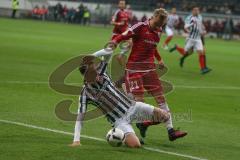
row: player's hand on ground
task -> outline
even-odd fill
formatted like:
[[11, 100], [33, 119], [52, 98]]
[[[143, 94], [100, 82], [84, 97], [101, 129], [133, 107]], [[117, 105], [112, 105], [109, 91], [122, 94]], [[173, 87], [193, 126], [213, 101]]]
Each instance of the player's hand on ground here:
[[80, 141], [75, 141], [77, 142], [72, 142], [74, 143], [67, 145], [70, 147], [76, 147], [81, 146], [81, 145]]

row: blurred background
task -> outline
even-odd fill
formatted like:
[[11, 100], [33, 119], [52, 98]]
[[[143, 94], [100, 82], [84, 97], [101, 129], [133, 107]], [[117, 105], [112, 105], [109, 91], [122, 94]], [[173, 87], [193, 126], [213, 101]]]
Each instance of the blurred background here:
[[[62, 23], [85, 25], [99, 25], [108, 26], [113, 14], [117, 9], [118, 0], [0, 0], [0, 16], [5, 17], [9, 17], [21, 19], [33, 19], [41, 21], [56, 21]], [[155, 8], [163, 7], [170, 11], [173, 7], [177, 7], [177, 13], [180, 17], [180, 22], [176, 27], [177, 34], [182, 35], [184, 34], [183, 27], [185, 18], [190, 12], [192, 6], [196, 5], [200, 7], [204, 24], [208, 33], [206, 37], [215, 38], [222, 38], [227, 40], [236, 39], [240, 40], [240, 0], [199, 0], [192, 1], [190, 0], [127, 0], [127, 8], [131, 17], [131, 25], [136, 23], [139, 21], [144, 21], [151, 16], [152, 12]]]

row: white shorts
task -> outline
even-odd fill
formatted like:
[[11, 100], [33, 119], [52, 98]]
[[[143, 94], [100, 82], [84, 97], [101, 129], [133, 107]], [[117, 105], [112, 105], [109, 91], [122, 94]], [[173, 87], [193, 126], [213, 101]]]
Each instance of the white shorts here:
[[174, 33], [173, 29], [167, 26], [166, 25], [165, 31], [168, 37], [169, 36], [173, 36], [174, 34]]
[[199, 51], [203, 51], [203, 45], [201, 39], [196, 39], [198, 40], [192, 39], [187, 39], [186, 41], [185, 48], [184, 48], [186, 52], [192, 49], [194, 49], [196, 51], [201, 50]]
[[127, 114], [123, 117], [119, 119], [118, 118], [114, 124], [114, 127], [117, 128], [121, 129], [124, 133], [125, 135], [130, 133], [134, 133], [135, 134], [133, 127], [132, 127], [131, 123], [136, 122], [136, 123], [141, 122], [143, 122], [145, 120], [152, 120], [153, 114], [154, 106], [144, 103], [140, 102], [136, 102], [134, 106], [133, 106], [129, 109]]

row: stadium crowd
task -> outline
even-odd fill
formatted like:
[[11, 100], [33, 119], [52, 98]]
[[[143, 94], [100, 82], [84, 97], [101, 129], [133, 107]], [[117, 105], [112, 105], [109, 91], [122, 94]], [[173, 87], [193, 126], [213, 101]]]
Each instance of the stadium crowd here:
[[[177, 7], [177, 9], [183, 11], [187, 11], [191, 10], [192, 6], [196, 6], [195, 5], [199, 6], [201, 10], [205, 13], [217, 13], [224, 14], [228, 13], [236, 14], [240, 14], [240, 4], [238, 0], [230, 0], [232, 1], [224, 0], [210, 0], [212, 1], [206, 0], [194, 0], [196, 1], [188, 0], [141, 0], [143, 1], [135, 0], [128, 0], [127, 3], [131, 5], [134, 9], [145, 10], [151, 10], [157, 7], [161, 7], [163, 8], [170, 9], [173, 7]], [[117, 0], [99, 0], [96, 2], [100, 3], [107, 3], [116, 4]], [[95, 2], [97, 1], [95, 0], [67, 0], [70, 1], [90, 2]]]
[[72, 8], [68, 8], [66, 5], [64, 6], [60, 3], [59, 3], [55, 6], [51, 6], [48, 8], [44, 7], [46, 6], [38, 7], [40, 6], [35, 6], [33, 10], [31, 12], [31, 17], [35, 19], [39, 19], [44, 20], [53, 18], [53, 20], [58, 21], [69, 23], [77, 23], [85, 25], [89, 25], [90, 23], [91, 14], [88, 8], [82, 4], [76, 9]]
[[[55, 21], [59, 21], [67, 23], [74, 23], [78, 24], [89, 25], [91, 21], [91, 14], [88, 8], [82, 4], [81, 3], [77, 9], [72, 8], [68, 8], [66, 5], [64, 6], [60, 3], [59, 3], [55, 6], [51, 6], [48, 8], [44, 7], [46, 6], [38, 7], [40, 6], [35, 6], [31, 13], [32, 18], [37, 19], [45, 20], [48, 19], [52, 19]], [[205, 26], [208, 33], [215, 33], [217, 37], [218, 38], [224, 37], [222, 36], [227, 32], [231, 34], [229, 35], [235, 34], [239, 34], [240, 32], [240, 22], [234, 25], [233, 20], [230, 18], [226, 18], [226, 20], [220, 21], [216, 19], [217, 20], [204, 20], [203, 22]], [[137, 23], [139, 21], [144, 21], [149, 18], [145, 14], [141, 19], [137, 18], [133, 13], [130, 24], [132, 25]], [[181, 32], [184, 25], [184, 21], [182, 17], [180, 17], [179, 22], [179, 24], [175, 27], [179, 34]], [[100, 22], [98, 23], [106, 23], [109, 21], [104, 22], [100, 20], [100, 18], [99, 17]], [[97, 6], [96, 11], [100, 8]], [[103, 18], [106, 19], [107, 17]]]

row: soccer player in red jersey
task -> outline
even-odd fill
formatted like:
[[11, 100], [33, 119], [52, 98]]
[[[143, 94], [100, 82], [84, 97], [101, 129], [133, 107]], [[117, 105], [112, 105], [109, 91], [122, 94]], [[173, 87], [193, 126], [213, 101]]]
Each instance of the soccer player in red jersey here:
[[[112, 40], [116, 37], [124, 32], [128, 29], [129, 25], [129, 21], [131, 17], [130, 18], [129, 10], [126, 9], [126, 1], [124, 0], [119, 0], [118, 6], [119, 8], [114, 14], [112, 18], [111, 24], [114, 25], [113, 33], [112, 36]], [[124, 54], [128, 52], [130, 50], [131, 46], [131, 41], [129, 40], [128, 42], [129, 46], [125, 48], [121, 48], [120, 55], [119, 53], [118, 57], [117, 57], [120, 64], [123, 65], [125, 64], [124, 58]]]
[[[122, 34], [115, 37], [112, 40], [107, 46], [114, 49], [120, 42], [132, 38], [133, 44], [131, 52], [126, 65], [126, 73], [125, 80], [127, 91], [128, 93], [132, 94], [137, 101], [144, 101], [144, 89], [154, 97], [160, 108], [166, 111], [170, 112], [165, 98], [163, 94], [163, 89], [155, 68], [154, 58], [157, 58], [159, 66], [165, 66], [161, 58], [157, 49], [157, 46], [159, 42], [162, 31], [162, 27], [166, 24], [167, 18], [167, 12], [162, 8], [155, 10], [153, 14], [152, 18], [144, 22], [140, 22], [134, 25]], [[173, 129], [172, 118], [171, 118], [165, 123], [167, 128], [170, 142], [179, 138], [184, 137], [188, 133]], [[153, 122], [147, 121], [142, 122], [144, 123], [137, 123], [137, 127], [140, 129], [140, 133], [143, 139], [146, 135], [146, 131], [148, 126], [158, 124]]]

